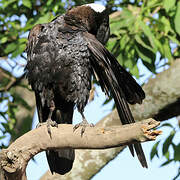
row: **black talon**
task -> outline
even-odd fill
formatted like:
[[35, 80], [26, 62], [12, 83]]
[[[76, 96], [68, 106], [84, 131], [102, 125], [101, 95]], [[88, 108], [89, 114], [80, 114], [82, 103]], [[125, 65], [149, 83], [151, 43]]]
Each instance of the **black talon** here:
[[94, 127], [94, 124], [90, 123], [92, 124], [89, 124], [85, 117], [83, 113], [81, 113], [82, 117], [82, 122], [77, 124], [73, 127], [73, 132], [78, 128], [81, 126], [82, 127], [81, 132], [81, 137], [82, 137], [85, 131], [85, 128], [88, 127]]
[[48, 119], [47, 118], [46, 122], [41, 123], [37, 123], [39, 124], [35, 127], [37, 128], [45, 124], [46, 124], [48, 133], [51, 137], [51, 131], [50, 127], [52, 126], [53, 127], [58, 127], [58, 123], [57, 125], [56, 121], [54, 121], [50, 118], [52, 118], [52, 115], [55, 109], [55, 106], [54, 101], [51, 101], [50, 104]]

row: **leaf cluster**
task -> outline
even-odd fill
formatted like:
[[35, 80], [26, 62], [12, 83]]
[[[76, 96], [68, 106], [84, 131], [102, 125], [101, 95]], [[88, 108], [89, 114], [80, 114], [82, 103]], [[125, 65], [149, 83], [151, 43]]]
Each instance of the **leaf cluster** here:
[[180, 45], [179, 38], [180, 32], [179, 28], [180, 24], [180, 2], [173, 0], [151, 0], [149, 1], [134, 1], [134, 3], [130, 3], [129, 1], [124, 1], [119, 5], [122, 9], [119, 14], [112, 16], [111, 21], [111, 38], [108, 44], [108, 48], [112, 51], [122, 65], [128, 68], [130, 72], [136, 77], [139, 78], [139, 70], [137, 66], [137, 61], [141, 58], [143, 65], [153, 73], [155, 73], [159, 67], [157, 63], [157, 53], [159, 53], [159, 57], [160, 61], [167, 60], [162, 65], [170, 64], [173, 60], [180, 55]]
[[[165, 166], [171, 163], [176, 163], [180, 161], [180, 150], [179, 152], [180, 146], [180, 142], [176, 144], [175, 142], [174, 144], [174, 139], [176, 135], [180, 128], [180, 124], [179, 127], [175, 127], [171, 124], [169, 123], [165, 123], [159, 128], [164, 127], [168, 127], [172, 130], [171, 131], [165, 140], [163, 141], [160, 140], [156, 142], [152, 148], [150, 156], [151, 160], [156, 157], [160, 158], [160, 155], [158, 154], [162, 154], [163, 158], [164, 156], [166, 160], [165, 161], [162, 165], [161, 163], [161, 167]], [[180, 175], [180, 167], [179, 167], [177, 175], [173, 178], [174, 180], [179, 179]], [[161, 147], [162, 145], [162, 149]]]

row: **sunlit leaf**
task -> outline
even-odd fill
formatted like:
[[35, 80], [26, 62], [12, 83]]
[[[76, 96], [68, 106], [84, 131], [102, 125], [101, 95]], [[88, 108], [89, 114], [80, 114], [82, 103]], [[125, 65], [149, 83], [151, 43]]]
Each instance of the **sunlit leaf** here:
[[176, 16], [175, 14], [174, 22], [176, 31], [180, 36], [180, 0], [177, 5]]
[[163, 0], [163, 5], [167, 13], [171, 8], [173, 8], [176, 2], [176, 0]]
[[139, 76], [139, 70], [137, 64], [136, 64], [130, 69], [130, 73], [136, 77], [138, 80]]
[[153, 159], [155, 155], [158, 157], [158, 149], [157, 148], [160, 142], [161, 141], [159, 141], [155, 143], [152, 148], [150, 156], [151, 160]]
[[8, 45], [6, 49], [5, 48], [5, 53], [7, 53], [7, 54], [13, 51], [17, 48], [17, 44], [14, 42], [9, 44]]
[[164, 156], [168, 150], [170, 145], [171, 145], [173, 137], [174, 137], [175, 133], [175, 132], [173, 129], [170, 134], [166, 140], [165, 141], [163, 145], [163, 149], [162, 150]]
[[1, 40], [1, 43], [5, 43], [8, 39], [8, 38], [4, 36]]
[[157, 50], [157, 48], [154, 40], [155, 38], [153, 34], [150, 29], [151, 28], [142, 21], [139, 21], [139, 23], [140, 27], [148, 38], [151, 44], [151, 45], [155, 50], [156, 52]]
[[164, 50], [165, 57], [168, 58], [168, 59], [170, 62], [174, 59], [173, 58], [171, 51], [170, 44], [168, 40], [169, 39], [165, 39], [165, 40], [162, 46], [163, 46]]
[[23, 5], [29, 8], [30, 10], [32, 7], [32, 5], [31, 0], [22, 0]]
[[26, 46], [26, 44], [22, 44], [18, 45], [16, 49], [12, 54], [12, 58], [13, 58], [19, 55], [25, 50]]

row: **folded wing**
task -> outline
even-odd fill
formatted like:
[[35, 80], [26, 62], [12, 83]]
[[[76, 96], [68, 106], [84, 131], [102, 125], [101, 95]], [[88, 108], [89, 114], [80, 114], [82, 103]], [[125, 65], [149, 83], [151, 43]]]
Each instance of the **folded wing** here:
[[[98, 40], [92, 35], [86, 32], [84, 32], [84, 37], [85, 39], [88, 43], [88, 47], [91, 55], [90, 58], [91, 64], [94, 71], [96, 75], [98, 81], [103, 91], [107, 94], [110, 92], [114, 99], [119, 116], [121, 120], [122, 124], [127, 124], [134, 123], [135, 121], [129, 108], [128, 103], [133, 104], [137, 103], [141, 103], [144, 98], [145, 98], [145, 94], [141, 87], [136, 82], [130, 74], [120, 65], [116, 59]], [[130, 145], [129, 148], [133, 156], [134, 156], [134, 150], [132, 149], [135, 149], [137, 155], [143, 167], [147, 167], [147, 163], [141, 146], [139, 142], [136, 144]]]

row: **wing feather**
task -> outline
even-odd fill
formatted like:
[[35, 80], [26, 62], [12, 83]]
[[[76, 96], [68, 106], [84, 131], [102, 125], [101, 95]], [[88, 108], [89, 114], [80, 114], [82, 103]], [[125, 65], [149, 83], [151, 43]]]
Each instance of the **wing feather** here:
[[[91, 56], [90, 59], [92, 67], [98, 77], [99, 84], [106, 93], [106, 94], [111, 93], [114, 99], [119, 116], [121, 120], [122, 124], [127, 124], [134, 123], [135, 121], [133, 117], [127, 102], [131, 103], [132, 104], [137, 103], [141, 103], [142, 101], [145, 97], [144, 91], [142, 89], [131, 76], [124, 68], [120, 66], [116, 59], [98, 40], [92, 35], [86, 32], [85, 31], [84, 36], [85, 39], [88, 43], [88, 47], [90, 51]], [[147, 167], [147, 163], [141, 146], [139, 142], [138, 144], [134, 144], [129, 146], [129, 148], [133, 156], [134, 156], [134, 152], [134, 148], [143, 167]]]

